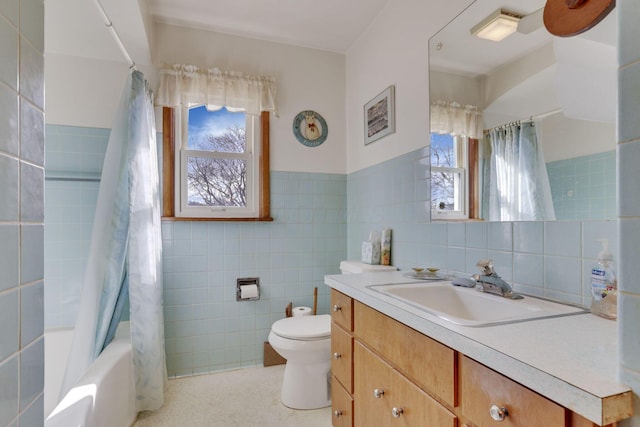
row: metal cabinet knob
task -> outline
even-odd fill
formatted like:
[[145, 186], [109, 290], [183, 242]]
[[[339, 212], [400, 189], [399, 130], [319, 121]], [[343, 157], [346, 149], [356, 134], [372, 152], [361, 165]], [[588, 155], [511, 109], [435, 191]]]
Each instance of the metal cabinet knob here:
[[336, 312], [343, 310], [341, 309], [343, 308], [339, 305], [337, 304], [333, 306], [333, 311]]
[[333, 413], [333, 415], [337, 418], [341, 417], [343, 414], [343, 412], [339, 410], [335, 410]]
[[374, 397], [378, 399], [382, 398], [385, 392], [384, 389], [374, 389], [373, 393]]
[[394, 407], [393, 409], [392, 407], [392, 414], [394, 418], [398, 418], [404, 413], [403, 408]]
[[340, 353], [336, 352], [333, 354], [333, 358], [336, 360], [340, 359], [343, 356]]
[[498, 421], [503, 421], [508, 415], [508, 410], [504, 407], [500, 407], [494, 404], [490, 408], [490, 415], [493, 420]]

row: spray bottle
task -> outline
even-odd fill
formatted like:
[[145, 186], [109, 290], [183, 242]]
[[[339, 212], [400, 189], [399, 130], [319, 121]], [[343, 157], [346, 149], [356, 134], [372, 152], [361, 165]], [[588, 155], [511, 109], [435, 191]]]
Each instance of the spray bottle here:
[[597, 262], [593, 265], [591, 273], [591, 289], [592, 297], [591, 312], [596, 315], [609, 319], [617, 319], [617, 282], [616, 271], [612, 253], [608, 250], [608, 239], [598, 239], [602, 244], [602, 249], [599, 253]]

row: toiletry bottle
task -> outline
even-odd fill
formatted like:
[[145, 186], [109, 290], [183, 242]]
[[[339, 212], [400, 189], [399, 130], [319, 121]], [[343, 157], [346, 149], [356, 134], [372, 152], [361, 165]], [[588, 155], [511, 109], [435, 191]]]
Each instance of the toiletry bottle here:
[[391, 255], [391, 228], [385, 228], [382, 230], [381, 243], [381, 265], [390, 265]]
[[598, 256], [597, 262], [593, 265], [591, 273], [591, 289], [592, 297], [591, 312], [596, 315], [609, 319], [617, 319], [617, 282], [616, 271], [612, 253], [608, 249], [608, 239], [598, 239], [602, 244], [602, 249]]

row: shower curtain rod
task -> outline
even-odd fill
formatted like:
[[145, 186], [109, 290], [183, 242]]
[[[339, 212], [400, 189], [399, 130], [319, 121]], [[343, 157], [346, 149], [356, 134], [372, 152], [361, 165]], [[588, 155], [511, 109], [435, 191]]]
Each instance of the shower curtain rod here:
[[107, 15], [102, 5], [99, 0], [95, 0], [95, 4], [98, 11], [102, 17], [106, 27], [110, 30], [111, 34], [118, 46], [126, 60], [130, 64], [130, 68], [136, 69], [136, 65], [129, 54], [119, 36], [112, 22]]
[[539, 115], [533, 115], [526, 119], [520, 120], [523, 121], [532, 121], [542, 119], [561, 112], [564, 110], [561, 108], [556, 108], [558, 109], [551, 110], [547, 112], [538, 114]]
[[518, 124], [524, 122], [531, 122], [545, 118], [558, 113], [562, 112], [564, 110], [561, 108], [556, 108], [558, 109], [551, 110], [547, 112], [534, 115], [530, 116], [526, 118], [514, 121], [499, 125], [488, 129], [484, 129], [483, 132], [489, 132], [489, 131], [513, 124]]

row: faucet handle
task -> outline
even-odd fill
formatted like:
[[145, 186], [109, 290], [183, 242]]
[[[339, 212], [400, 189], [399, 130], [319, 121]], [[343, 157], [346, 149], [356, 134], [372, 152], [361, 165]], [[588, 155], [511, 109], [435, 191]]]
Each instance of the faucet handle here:
[[476, 264], [477, 267], [479, 267], [483, 275], [485, 275], [489, 276], [495, 273], [495, 271], [493, 267], [493, 260], [491, 259], [480, 259]]

